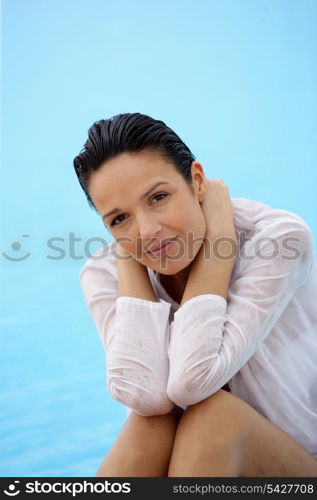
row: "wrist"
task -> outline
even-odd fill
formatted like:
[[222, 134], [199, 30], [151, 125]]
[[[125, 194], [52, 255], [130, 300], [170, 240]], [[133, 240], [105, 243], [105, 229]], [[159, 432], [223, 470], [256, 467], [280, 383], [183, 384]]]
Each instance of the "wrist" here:
[[235, 260], [237, 253], [237, 239], [236, 235], [235, 230], [231, 228], [225, 229], [222, 228], [221, 231], [215, 231], [207, 230], [204, 243], [204, 247], [208, 250], [207, 255], [218, 259], [225, 260]]
[[193, 263], [192, 269], [202, 268], [210, 270], [214, 273], [220, 275], [229, 272], [233, 269], [236, 260], [237, 252], [237, 247], [235, 239], [227, 236], [217, 237], [206, 237]]
[[220, 238], [231, 240], [236, 243], [237, 239], [235, 228], [233, 224], [226, 227], [222, 225], [219, 227], [215, 227], [217, 226], [210, 227], [207, 223], [205, 239], [209, 239], [213, 241]]
[[147, 274], [147, 268], [138, 261], [135, 259], [130, 255], [128, 256], [118, 256], [116, 260], [118, 268], [122, 269], [133, 270], [138, 273], [141, 274]]

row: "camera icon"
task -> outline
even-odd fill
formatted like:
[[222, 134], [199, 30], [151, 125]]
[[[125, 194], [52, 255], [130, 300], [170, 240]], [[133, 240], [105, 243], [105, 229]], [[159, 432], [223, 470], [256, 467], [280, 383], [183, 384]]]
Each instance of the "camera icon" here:
[[[16, 490], [16, 485], [12, 483], [8, 486], [9, 491], [4, 490], [4, 493], [9, 496], [15, 496], [19, 494], [20, 492], [20, 490]], [[14, 483], [19, 483], [20, 481], [16, 480], [18, 481], [14, 481]]]
[[[7, 253], [3, 252], [0, 253], [8, 260], [14, 262], [19, 262], [24, 260], [30, 256], [32, 254], [29, 252], [21, 256], [8, 255]], [[11, 244], [11, 248], [14, 252], [18, 252], [22, 247], [21, 243], [19, 241], [15, 241]], [[31, 236], [27, 234], [23, 234], [22, 237], [26, 238]]]

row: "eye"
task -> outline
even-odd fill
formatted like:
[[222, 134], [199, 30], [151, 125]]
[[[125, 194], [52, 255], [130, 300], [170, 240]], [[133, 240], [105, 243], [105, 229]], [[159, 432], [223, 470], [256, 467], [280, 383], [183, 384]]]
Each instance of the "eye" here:
[[[110, 225], [112, 226], [119, 225], [114, 222], [120, 218], [118, 217], [121, 217], [125, 214], [122, 214], [118, 216], [114, 219], [113, 220]], [[119, 223], [121, 222], [120, 220]]]
[[[116, 226], [122, 222], [122, 220], [119, 221], [119, 223], [116, 223], [117, 220], [119, 220], [119, 218], [124, 216], [126, 214], [120, 214], [120, 215], [113, 219], [110, 225], [112, 226]], [[152, 200], [157, 199], [157, 197], [162, 196], [163, 194], [163, 198], [160, 198], [156, 201], [159, 201], [163, 199], [168, 196], [168, 193], [156, 193], [152, 198]]]
[[[155, 195], [154, 195], [153, 199], [155, 199], [159, 196], [163, 195], [165, 197], [169, 195], [166, 193], [159, 193]], [[157, 201], [161, 201], [159, 200], [163, 199], [165, 198], [161, 198]]]

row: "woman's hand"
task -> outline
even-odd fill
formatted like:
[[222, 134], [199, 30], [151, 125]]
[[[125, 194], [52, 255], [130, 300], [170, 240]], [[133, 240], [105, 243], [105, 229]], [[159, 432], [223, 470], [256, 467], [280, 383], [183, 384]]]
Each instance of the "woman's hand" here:
[[229, 195], [227, 186], [224, 185], [222, 180], [211, 180], [204, 178], [205, 188], [204, 198], [200, 205], [206, 221], [206, 231], [205, 240], [194, 260], [188, 277], [186, 286], [180, 306], [190, 299], [196, 296], [206, 294], [214, 294], [219, 295], [226, 299], [231, 275], [234, 267], [237, 253], [237, 241], [233, 219], [233, 209]]
[[232, 203], [229, 194], [229, 188], [224, 184], [222, 179], [212, 180], [205, 178], [205, 196], [201, 206], [206, 222], [207, 228], [206, 237], [213, 240], [220, 237], [232, 238], [236, 243], [236, 234], [234, 224], [234, 213]]
[[206, 221], [206, 225], [205, 246], [212, 250], [212, 255], [224, 260], [228, 265], [234, 266], [237, 254], [237, 238], [234, 223], [234, 212], [229, 193], [228, 187], [224, 184], [222, 179], [212, 180], [205, 178], [205, 196], [201, 206]]
[[127, 252], [121, 244], [117, 242], [116, 245], [116, 258], [122, 258], [125, 260], [130, 260], [126, 258], [130, 256], [131, 260], [133, 259], [132, 255]]
[[146, 266], [143, 265], [130, 254], [117, 242], [116, 247], [116, 259], [118, 274], [118, 296], [126, 296], [139, 298], [156, 302], [157, 300], [149, 276]]
[[118, 242], [116, 244], [116, 258], [117, 260], [131, 262], [131, 266], [132, 265], [146, 269], [145, 268], [147, 267], [142, 261], [137, 259], [131, 254]]

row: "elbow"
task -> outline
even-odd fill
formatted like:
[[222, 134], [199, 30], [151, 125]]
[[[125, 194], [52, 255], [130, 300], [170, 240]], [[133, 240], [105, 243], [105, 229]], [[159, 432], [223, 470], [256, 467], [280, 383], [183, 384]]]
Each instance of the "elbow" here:
[[166, 395], [165, 395], [164, 399], [143, 401], [137, 400], [134, 403], [134, 407], [133, 409], [135, 413], [141, 416], [147, 416], [147, 417], [151, 416], [164, 415], [170, 413], [174, 407], [174, 403], [168, 399]]
[[108, 390], [112, 397], [117, 401], [132, 409], [137, 414], [141, 416], [148, 416], [163, 415], [168, 413], [172, 410], [174, 405], [172, 401], [169, 400], [166, 393], [153, 393], [140, 389], [134, 392], [131, 387], [124, 387], [123, 383], [120, 386], [117, 384], [108, 384]]
[[205, 371], [199, 372], [195, 371], [195, 373], [188, 371], [182, 374], [176, 378], [174, 377], [169, 378], [167, 386], [167, 395], [169, 399], [179, 406], [190, 406], [199, 403], [219, 390], [223, 384], [219, 378], [215, 379], [214, 374], [210, 371], [203, 370]]
[[167, 395], [169, 399], [179, 406], [190, 406], [199, 402], [204, 399], [201, 395], [200, 389], [197, 384], [190, 380], [183, 382], [181, 381], [182, 377], [178, 381], [174, 380], [169, 380], [167, 386]]

